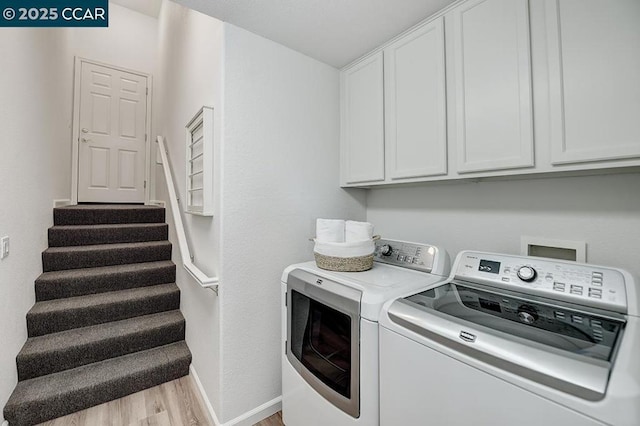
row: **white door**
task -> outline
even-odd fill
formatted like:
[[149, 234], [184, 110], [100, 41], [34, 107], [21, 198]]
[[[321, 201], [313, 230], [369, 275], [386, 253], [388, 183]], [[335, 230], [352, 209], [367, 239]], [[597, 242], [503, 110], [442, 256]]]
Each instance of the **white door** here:
[[618, 0], [614, 2], [604, 2], [597, 0], [547, 0], [545, 4], [547, 13], [552, 130], [552, 163], [556, 165], [571, 163], [640, 157], [640, 21], [640, 0]]
[[471, 0], [460, 5], [452, 11], [454, 39], [454, 70], [457, 167], [459, 173], [496, 170], [534, 166], [530, 37], [528, 0]]
[[145, 202], [145, 160], [148, 81], [146, 76], [82, 61], [81, 68], [79, 117], [78, 180], [78, 202]]
[[397, 41], [384, 50], [385, 110], [385, 141], [388, 176], [393, 180], [447, 174], [447, 153], [444, 33], [443, 17], [441, 17], [418, 29]]
[[380, 181], [384, 180], [384, 106], [383, 83], [383, 53], [379, 52], [341, 73], [342, 117], [342, 179], [344, 184], [349, 184]]

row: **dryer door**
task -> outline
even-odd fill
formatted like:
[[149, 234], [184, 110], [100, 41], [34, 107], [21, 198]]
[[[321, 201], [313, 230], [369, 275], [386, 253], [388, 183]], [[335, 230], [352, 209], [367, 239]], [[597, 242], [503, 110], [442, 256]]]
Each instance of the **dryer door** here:
[[287, 284], [287, 359], [300, 375], [321, 395], [334, 405], [353, 417], [359, 417], [359, 374], [360, 308], [361, 292], [300, 270], [295, 270], [289, 276]]

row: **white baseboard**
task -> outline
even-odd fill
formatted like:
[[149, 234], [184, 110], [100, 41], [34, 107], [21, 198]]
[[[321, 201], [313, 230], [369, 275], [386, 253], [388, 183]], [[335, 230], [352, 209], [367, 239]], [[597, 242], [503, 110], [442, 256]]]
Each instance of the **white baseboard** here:
[[219, 420], [208, 398], [200, 380], [192, 363], [190, 367], [190, 373], [197, 388], [200, 393], [209, 415], [215, 426], [251, 426], [260, 421], [272, 415], [281, 410], [282, 404], [282, 397], [280, 396], [223, 424]]
[[201, 397], [201, 401], [204, 403], [208, 413], [215, 426], [222, 426], [214, 410], [201, 382], [193, 364], [190, 364], [190, 373], [193, 380], [199, 392]]
[[[58, 207], [62, 207], [70, 205], [72, 205], [72, 201], [69, 199], [54, 199], [53, 202], [53, 206], [54, 208]], [[3, 424], [3, 426], [7, 426], [5, 425]]]
[[282, 404], [282, 397], [278, 395], [278, 397], [254, 409], [235, 418], [224, 424], [224, 426], [251, 426], [260, 421], [272, 415], [281, 410]]
[[165, 201], [159, 200], [150, 200], [149, 204], [152, 205], [156, 205], [164, 208], [166, 205]]

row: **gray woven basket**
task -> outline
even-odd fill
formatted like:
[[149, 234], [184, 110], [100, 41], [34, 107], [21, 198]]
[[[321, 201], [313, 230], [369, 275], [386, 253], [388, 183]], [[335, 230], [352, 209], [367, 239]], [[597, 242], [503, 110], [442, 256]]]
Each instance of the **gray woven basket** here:
[[335, 257], [322, 255], [314, 251], [315, 260], [318, 267], [326, 270], [342, 272], [359, 272], [368, 270], [372, 268], [373, 264], [374, 255], [372, 254], [364, 256], [354, 257]]

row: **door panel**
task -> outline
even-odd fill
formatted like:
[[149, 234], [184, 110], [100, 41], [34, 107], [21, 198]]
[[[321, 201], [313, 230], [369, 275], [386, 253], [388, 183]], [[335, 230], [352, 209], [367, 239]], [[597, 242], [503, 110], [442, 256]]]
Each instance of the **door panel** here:
[[343, 135], [342, 139], [343, 161], [343, 178], [346, 184], [379, 181], [384, 180], [384, 106], [383, 83], [383, 53], [379, 52], [346, 71], [342, 72], [342, 117]]
[[90, 147], [90, 177], [91, 175], [90, 188], [96, 188], [105, 189], [108, 187], [109, 179], [109, 169], [110, 171], [109, 162], [109, 150], [107, 149], [95, 147]]
[[603, 2], [599, 0], [545, 0], [547, 19], [552, 130], [551, 152], [553, 165], [572, 163], [640, 157], [640, 79], [640, 2], [636, 0], [618, 0], [614, 2]]
[[385, 70], [385, 121], [388, 174], [391, 179], [412, 178], [447, 174], [445, 75], [444, 37], [443, 18], [439, 18], [409, 35], [402, 38], [384, 50]]
[[458, 172], [488, 171], [533, 166], [533, 132], [530, 40], [528, 0], [470, 0], [452, 11], [454, 25], [456, 140]]
[[79, 130], [78, 202], [144, 202], [144, 167], [145, 163], [147, 115], [147, 77], [95, 64], [82, 62], [81, 66]]

